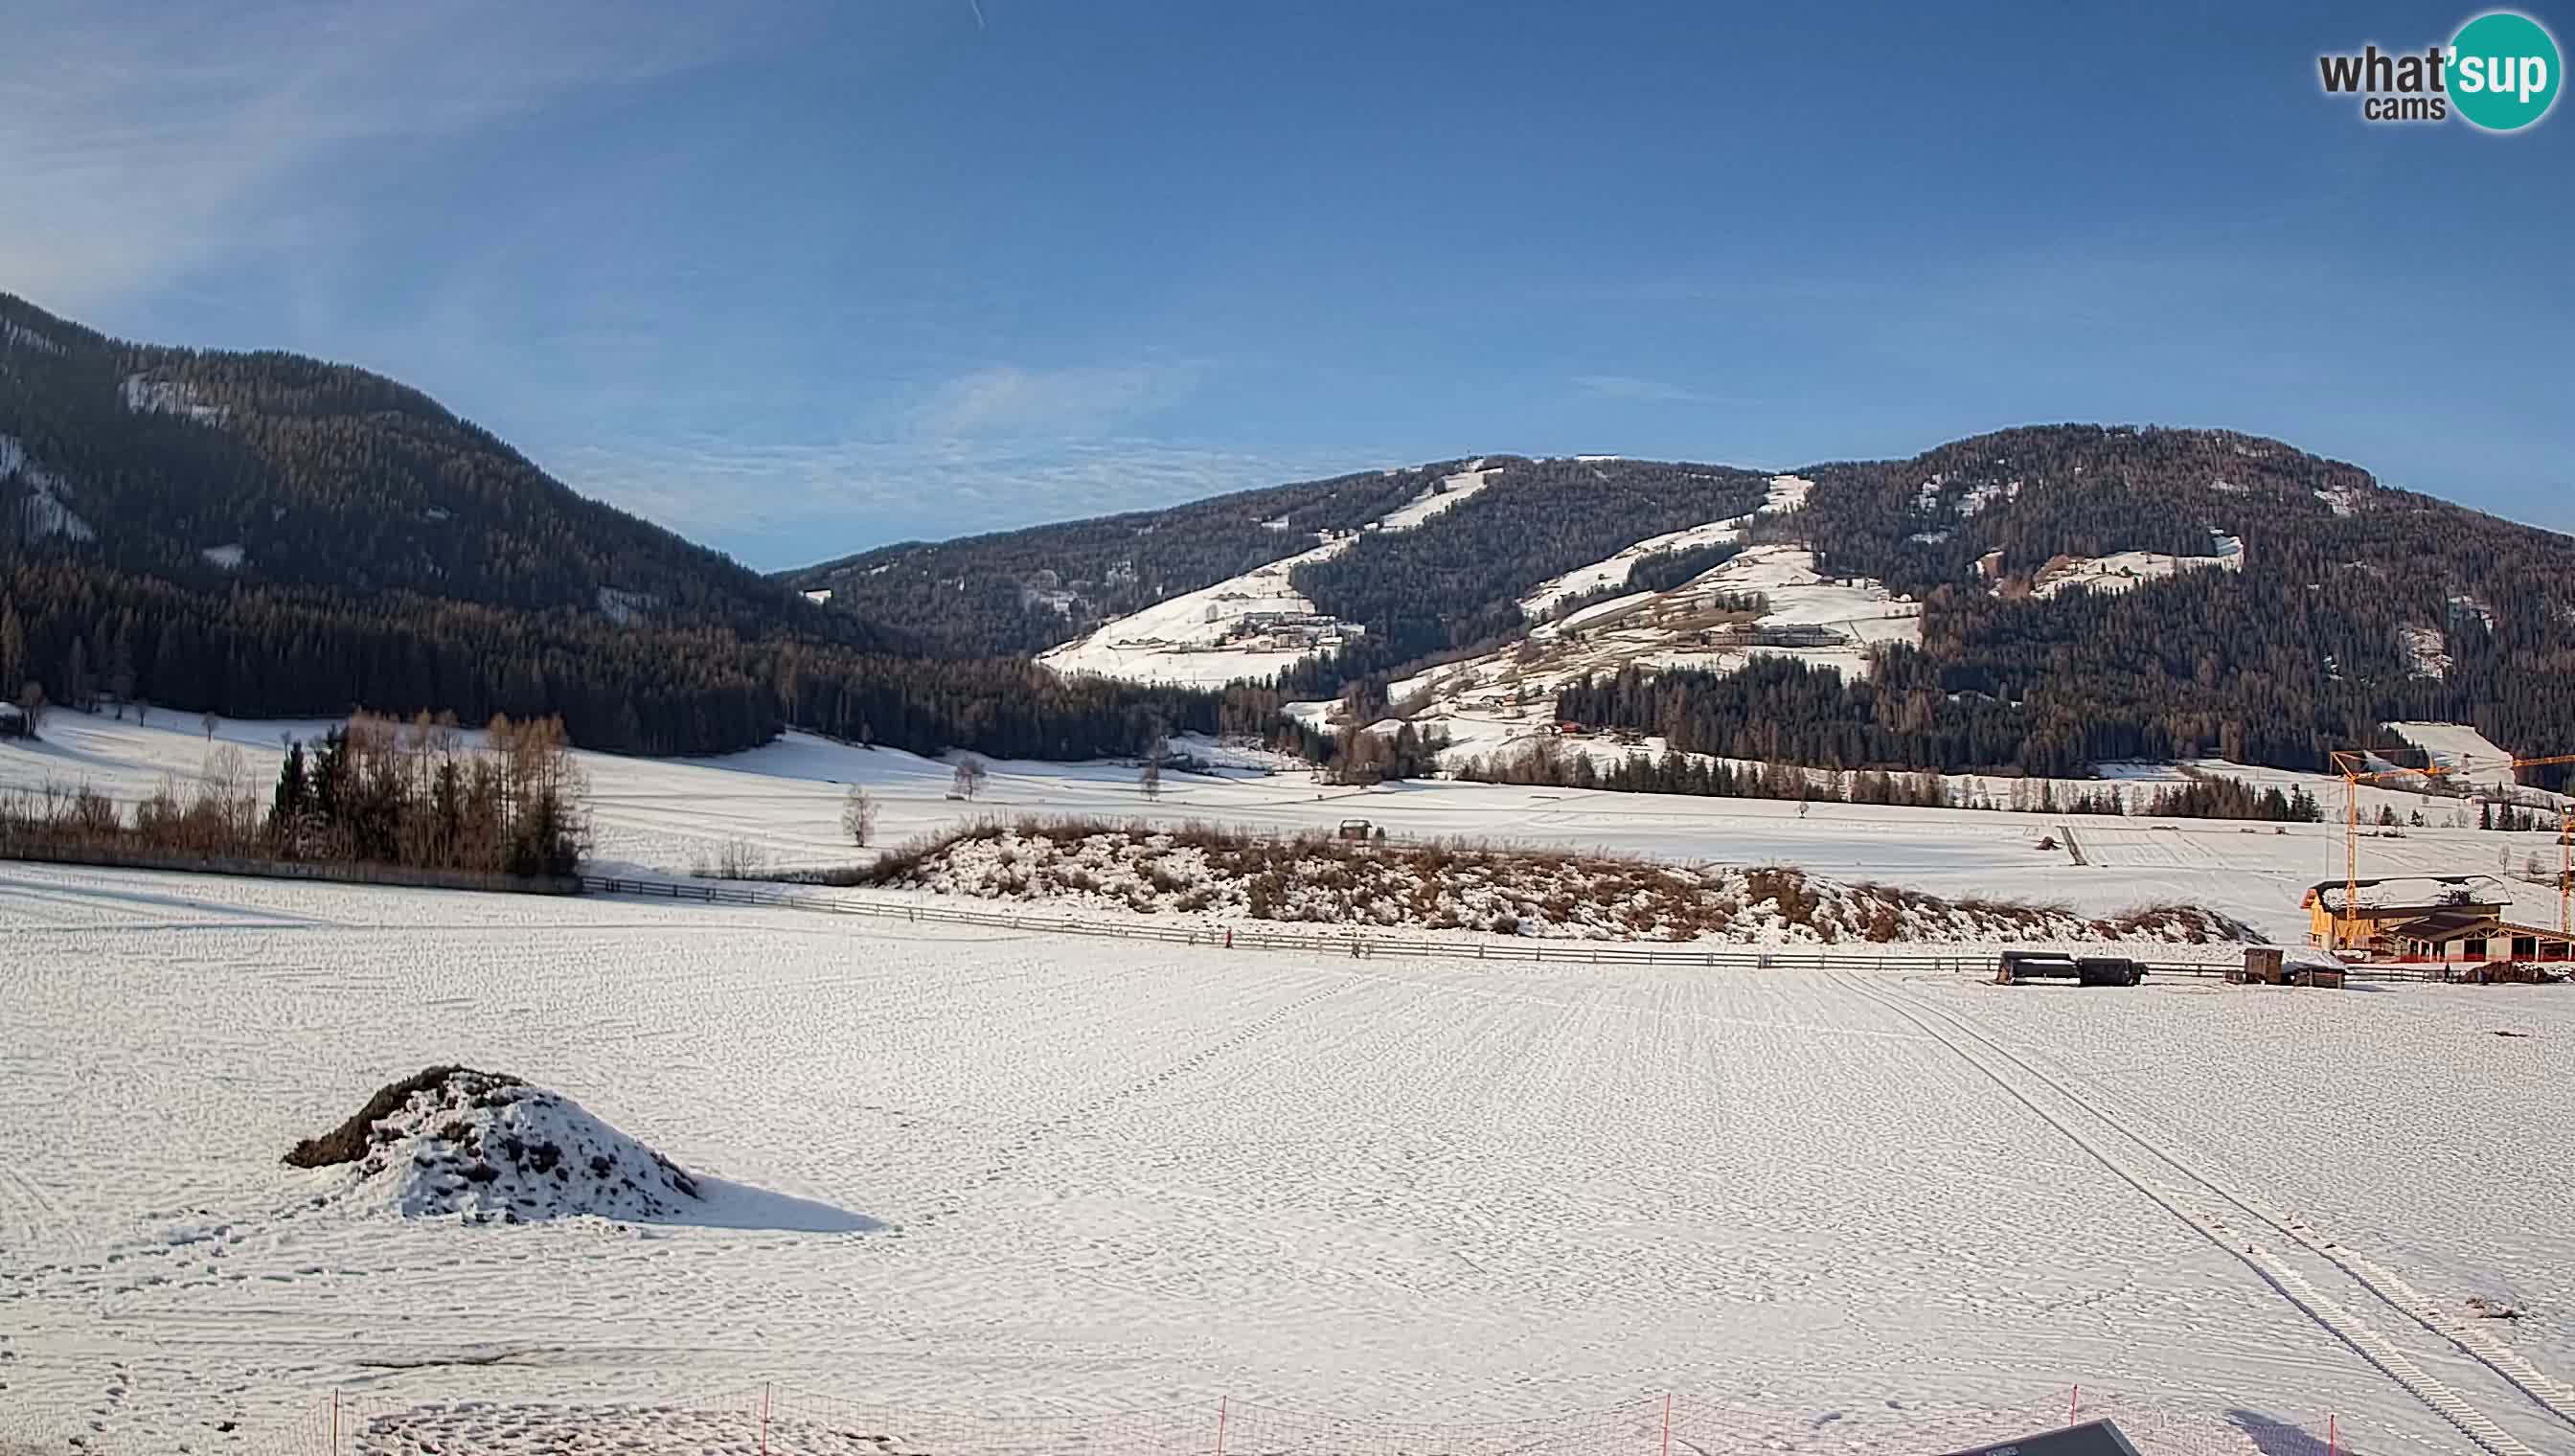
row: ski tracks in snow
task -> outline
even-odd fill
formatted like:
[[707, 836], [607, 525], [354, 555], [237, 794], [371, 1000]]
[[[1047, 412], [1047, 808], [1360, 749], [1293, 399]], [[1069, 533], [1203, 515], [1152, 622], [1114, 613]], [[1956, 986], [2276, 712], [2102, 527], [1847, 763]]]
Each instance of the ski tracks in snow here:
[[[2539, 1450], [2509, 1431], [2428, 1364], [2433, 1358], [2464, 1355], [2560, 1424], [2575, 1429], [2575, 1390], [2549, 1376], [2503, 1343], [2448, 1314], [2393, 1272], [2202, 1171], [2119, 1116], [1956, 1015], [1907, 992], [1849, 973], [1835, 973], [1857, 993], [1918, 1028], [2060, 1132], [2109, 1172], [2242, 1263], [2331, 1335], [2492, 1456], [2539, 1456]], [[2383, 1328], [2368, 1306], [2381, 1307], [2442, 1340], [2447, 1349], [2428, 1348], [2418, 1337], [2409, 1345]]]

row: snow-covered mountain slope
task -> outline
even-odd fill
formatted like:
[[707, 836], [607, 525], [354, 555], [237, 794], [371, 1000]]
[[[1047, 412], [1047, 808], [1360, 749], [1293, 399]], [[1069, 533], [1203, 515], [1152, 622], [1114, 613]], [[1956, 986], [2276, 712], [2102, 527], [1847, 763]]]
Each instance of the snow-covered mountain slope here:
[[[1453, 752], [1488, 752], [1551, 722], [1551, 698], [1565, 684], [1631, 667], [1652, 671], [1682, 668], [1727, 672], [1763, 656], [1790, 658], [1851, 675], [1867, 673], [1869, 652], [1883, 643], [1919, 645], [1922, 605], [1866, 579], [1830, 579], [1819, 573], [1813, 552], [1801, 546], [1774, 542], [1755, 545], [1674, 589], [1626, 594], [1585, 606], [1557, 622], [1534, 624], [1522, 638], [1496, 651], [1424, 672], [1391, 685], [1389, 697], [1450, 736]], [[1550, 610], [1570, 594], [1556, 589], [1587, 579], [1606, 586], [1623, 583], [1634, 563], [1672, 548], [1666, 535], [1642, 541], [1592, 568], [1548, 584]], [[1778, 476], [1757, 515], [1790, 516], [1803, 505], [1811, 486], [1798, 477]], [[1673, 534], [1699, 546], [1743, 539], [1754, 517], [1745, 517]]]
[[1367, 532], [1399, 532], [1414, 529], [1481, 493], [1496, 473], [1477, 464], [1445, 477], [1403, 505], [1356, 531], [1333, 536], [1305, 551], [1116, 619], [1077, 640], [1040, 655], [1040, 661], [1067, 675], [1089, 674], [1147, 684], [1204, 687], [1269, 676], [1318, 654], [1331, 654], [1365, 629], [1324, 614], [1292, 586], [1289, 575], [1299, 567], [1331, 560], [1348, 551]]

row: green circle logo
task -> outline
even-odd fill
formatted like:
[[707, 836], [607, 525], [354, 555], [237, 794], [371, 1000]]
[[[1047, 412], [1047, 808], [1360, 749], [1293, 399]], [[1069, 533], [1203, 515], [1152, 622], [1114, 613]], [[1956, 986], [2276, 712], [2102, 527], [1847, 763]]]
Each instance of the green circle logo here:
[[2464, 119], [2482, 129], [2498, 132], [2520, 130], [2538, 121], [2551, 109], [2561, 87], [2560, 52], [2551, 34], [2532, 18], [2515, 12], [2491, 12], [2473, 19], [2458, 32], [2450, 48], [2447, 88], [2453, 106]]

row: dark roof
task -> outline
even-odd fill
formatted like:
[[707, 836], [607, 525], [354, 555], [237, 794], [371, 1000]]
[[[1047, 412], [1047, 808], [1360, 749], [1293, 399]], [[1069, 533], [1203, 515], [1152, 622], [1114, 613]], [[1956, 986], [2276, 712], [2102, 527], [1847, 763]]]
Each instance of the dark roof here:
[[2483, 934], [2492, 934], [2501, 927], [2496, 916], [2465, 909], [2441, 911], [2414, 919], [2392, 923], [2382, 928], [2385, 934], [2429, 941], [2443, 941]]
[[[2461, 875], [2416, 875], [2364, 877], [2350, 881], [2355, 887], [2364, 888], [2395, 881], [2426, 881], [2463, 886], [2478, 880], [2492, 877], [2480, 874]], [[2346, 881], [2340, 877], [2317, 882], [2310, 888], [2314, 890], [2337, 889], [2344, 887]]]

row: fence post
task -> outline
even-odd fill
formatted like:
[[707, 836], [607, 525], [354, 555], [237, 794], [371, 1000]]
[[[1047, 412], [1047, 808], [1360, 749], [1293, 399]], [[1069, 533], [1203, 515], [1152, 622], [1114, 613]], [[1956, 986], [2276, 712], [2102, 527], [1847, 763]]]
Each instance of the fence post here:
[[1661, 1456], [1670, 1456], [1672, 1395], [1667, 1391], [1663, 1407], [1661, 1446]]
[[2079, 1383], [2072, 1387], [2069, 1405], [2068, 1426], [2076, 1423], [2079, 1410]]
[[760, 1456], [768, 1456], [773, 1387], [770, 1382], [764, 1382], [760, 1424]]
[[1230, 1396], [1221, 1395], [1220, 1411], [1215, 1448], [1215, 1456], [1223, 1456], [1230, 1401]]
[[2338, 1432], [2336, 1416], [2329, 1412], [2328, 1423], [2327, 1456], [2337, 1456], [2338, 1448]]

